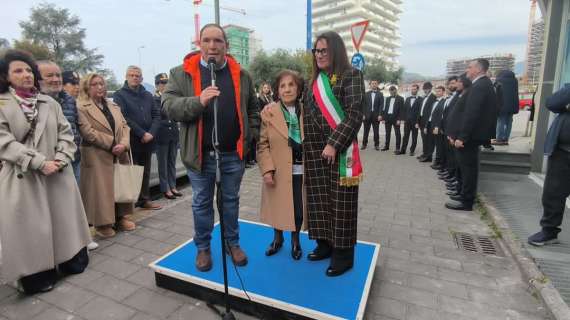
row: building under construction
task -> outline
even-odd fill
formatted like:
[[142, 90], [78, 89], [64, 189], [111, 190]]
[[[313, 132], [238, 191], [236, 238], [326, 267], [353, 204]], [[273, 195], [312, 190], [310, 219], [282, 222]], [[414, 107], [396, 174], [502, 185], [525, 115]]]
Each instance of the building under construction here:
[[544, 21], [540, 21], [533, 23], [532, 28], [529, 39], [527, 58], [526, 65], [526, 75], [527, 83], [533, 86], [537, 84], [539, 80], [540, 75], [543, 51], [544, 35]]
[[489, 60], [490, 64], [489, 71], [491, 76], [496, 76], [499, 71], [504, 70], [513, 70], [515, 63], [515, 58], [513, 54], [498, 54], [496, 55], [491, 55], [472, 57], [469, 58], [453, 59], [447, 61], [447, 76], [458, 75], [464, 73], [470, 61], [479, 58], [484, 58]]

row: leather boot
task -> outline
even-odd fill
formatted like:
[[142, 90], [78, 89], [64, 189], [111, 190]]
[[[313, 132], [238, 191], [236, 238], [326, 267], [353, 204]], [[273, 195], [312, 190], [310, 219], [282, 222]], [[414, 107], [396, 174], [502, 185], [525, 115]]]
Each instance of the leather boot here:
[[308, 259], [311, 261], [317, 261], [325, 259], [330, 257], [332, 252], [332, 248], [328, 241], [318, 239], [317, 242], [317, 246], [312, 252], [308, 254]]
[[294, 260], [299, 260], [302, 256], [302, 250], [300, 245], [299, 232], [300, 231], [295, 231], [297, 232], [292, 232], [291, 239], [291, 255]]
[[266, 256], [270, 256], [276, 254], [281, 248], [283, 244], [284, 240], [282, 231], [277, 229], [274, 229], [274, 239], [266, 250], [265, 253]]
[[326, 271], [326, 275], [330, 277], [340, 276], [353, 267], [354, 257], [354, 247], [351, 248], [341, 249], [334, 248], [333, 251], [330, 265]]

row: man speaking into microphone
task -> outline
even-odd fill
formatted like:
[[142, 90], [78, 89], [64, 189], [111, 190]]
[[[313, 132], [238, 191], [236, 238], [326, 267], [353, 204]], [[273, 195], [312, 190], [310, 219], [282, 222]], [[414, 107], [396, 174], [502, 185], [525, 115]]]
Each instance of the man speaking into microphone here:
[[[259, 118], [257, 103], [252, 80], [248, 73], [242, 69], [236, 60], [227, 53], [229, 43], [223, 29], [218, 24], [207, 24], [200, 30], [200, 51], [192, 52], [185, 57], [181, 65], [170, 70], [170, 78], [162, 97], [162, 105], [169, 118], [181, 124], [180, 136], [181, 158], [187, 169], [193, 192], [192, 205], [195, 232], [194, 241], [197, 247], [196, 266], [199, 271], [209, 271], [212, 266], [210, 244], [214, 221], [214, 210], [213, 203], [215, 187], [216, 165], [213, 140], [214, 126], [214, 99], [217, 99], [218, 112], [217, 117], [221, 178], [221, 187], [225, 228], [225, 235], [233, 262], [239, 266], [247, 265], [247, 254], [239, 247], [239, 228], [238, 221], [240, 185], [244, 171], [244, 156], [247, 152], [249, 138], [258, 136]], [[211, 67], [215, 78], [213, 83]]]

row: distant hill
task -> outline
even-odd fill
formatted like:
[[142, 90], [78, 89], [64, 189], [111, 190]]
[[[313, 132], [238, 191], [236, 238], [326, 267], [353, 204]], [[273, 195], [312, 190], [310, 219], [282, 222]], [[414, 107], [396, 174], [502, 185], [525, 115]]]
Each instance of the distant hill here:
[[405, 83], [407, 82], [422, 81], [426, 80], [431, 77], [427, 77], [417, 73], [412, 73], [404, 72], [402, 76], [401, 82]]

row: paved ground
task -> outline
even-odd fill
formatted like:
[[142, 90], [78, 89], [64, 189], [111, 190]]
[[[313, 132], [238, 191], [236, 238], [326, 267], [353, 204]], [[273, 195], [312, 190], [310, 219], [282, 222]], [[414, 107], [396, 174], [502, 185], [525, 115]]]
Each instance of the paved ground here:
[[[513, 260], [509, 257], [484, 256], [459, 251], [451, 237], [452, 232], [468, 232], [488, 236], [489, 230], [476, 213], [453, 212], [442, 207], [445, 200], [443, 185], [437, 180], [433, 170], [407, 155], [397, 157], [390, 152], [380, 152], [368, 149], [363, 154], [366, 177], [361, 189], [359, 216], [359, 239], [381, 243], [382, 248], [366, 311], [366, 319], [388, 320], [441, 319], [548, 319], [542, 306], [528, 291]], [[83, 274], [67, 278], [60, 282], [54, 291], [25, 298], [8, 285], [0, 285], [0, 319], [84, 320], [127, 319], [133, 320], [166, 319], [217, 319], [203, 302], [155, 287], [153, 273], [146, 265], [193, 235], [189, 189], [184, 189], [185, 197], [174, 202], [168, 202], [165, 209], [141, 215], [138, 229], [131, 233], [123, 233], [110, 240], [100, 241], [101, 248], [91, 254], [91, 265]], [[245, 175], [242, 190], [241, 218], [257, 220], [260, 197], [260, 179], [257, 169], [249, 169]], [[238, 319], [252, 319], [244, 315], [238, 315]]]

